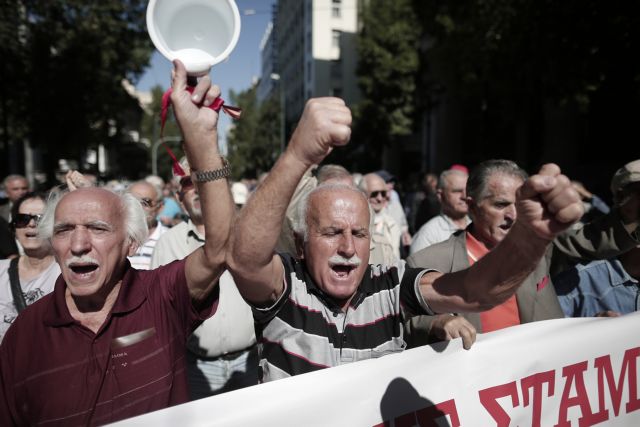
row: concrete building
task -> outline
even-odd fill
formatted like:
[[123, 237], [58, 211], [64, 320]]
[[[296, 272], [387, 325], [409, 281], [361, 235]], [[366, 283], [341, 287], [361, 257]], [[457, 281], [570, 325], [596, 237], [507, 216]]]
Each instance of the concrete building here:
[[[269, 63], [264, 58], [267, 46], [266, 42], [263, 52], [263, 79], [274, 80], [274, 73], [283, 93], [280, 103], [284, 105], [285, 118], [285, 132], [287, 140], [301, 113], [308, 98], [323, 96], [337, 96], [343, 98], [352, 107], [360, 97], [355, 73], [357, 64], [356, 39], [358, 28], [358, 0], [278, 0], [271, 36], [277, 51], [277, 64], [273, 69], [278, 71], [265, 75]], [[274, 58], [267, 55], [267, 60]]]

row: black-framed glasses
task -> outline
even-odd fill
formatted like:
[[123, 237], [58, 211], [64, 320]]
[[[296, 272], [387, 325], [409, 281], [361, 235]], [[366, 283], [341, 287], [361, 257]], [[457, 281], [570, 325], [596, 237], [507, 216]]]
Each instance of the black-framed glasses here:
[[372, 191], [369, 196], [371, 198], [377, 198], [379, 194], [380, 195], [384, 198], [388, 197], [387, 196], [387, 192], [386, 190], [382, 190], [380, 191]]
[[35, 224], [37, 225], [42, 217], [42, 214], [31, 215], [33, 214], [23, 214], [21, 213], [16, 215], [12, 219], [11, 224], [12, 222], [13, 227], [18, 228], [22, 228], [27, 227], [31, 220], [34, 220]]
[[151, 208], [155, 206], [156, 205], [156, 201], [153, 199], [145, 197], [143, 197], [138, 199], [143, 206], [149, 208]]

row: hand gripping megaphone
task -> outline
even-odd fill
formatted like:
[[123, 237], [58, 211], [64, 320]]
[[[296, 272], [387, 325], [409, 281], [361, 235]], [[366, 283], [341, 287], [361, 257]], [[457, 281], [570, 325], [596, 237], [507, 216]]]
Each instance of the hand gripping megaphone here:
[[146, 18], [148, 32], [155, 47], [167, 58], [171, 61], [178, 59], [184, 64], [189, 75], [194, 76], [206, 75], [212, 66], [226, 59], [234, 48], [238, 40], [240, 32], [240, 15], [234, 0], [150, 0], [148, 5]]

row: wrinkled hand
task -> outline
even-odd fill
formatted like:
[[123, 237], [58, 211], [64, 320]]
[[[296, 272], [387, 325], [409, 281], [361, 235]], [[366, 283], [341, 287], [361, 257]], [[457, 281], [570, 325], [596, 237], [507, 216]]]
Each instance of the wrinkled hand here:
[[621, 313], [615, 311], [609, 310], [605, 310], [607, 311], [602, 311], [596, 314], [595, 317], [617, 317], [621, 316]]
[[289, 148], [299, 160], [309, 166], [319, 163], [332, 151], [333, 147], [346, 145], [350, 139], [351, 131], [350, 127], [352, 119], [351, 112], [342, 99], [329, 97], [311, 99], [307, 102], [301, 118], [291, 140]]
[[552, 163], [543, 165], [538, 174], [530, 177], [518, 190], [518, 199], [516, 204], [518, 215], [517, 222], [523, 224], [541, 238], [547, 240], [552, 240], [561, 232], [568, 228], [582, 217], [584, 210], [580, 197], [567, 177], [562, 175], [558, 166]]
[[75, 170], [69, 170], [65, 176], [65, 180], [69, 191], [73, 191], [79, 188], [91, 187], [93, 184], [79, 172]]
[[174, 60], [174, 70], [172, 70], [172, 87], [171, 100], [177, 122], [187, 145], [196, 144], [208, 144], [210, 149], [212, 135], [217, 135], [218, 112], [208, 108], [220, 94], [220, 88], [216, 85], [212, 85], [209, 75], [201, 78], [191, 94], [187, 90], [187, 74], [184, 65], [178, 60]]
[[410, 234], [406, 231], [402, 233], [401, 238], [402, 244], [405, 246], [410, 246], [412, 242], [412, 238]]
[[476, 339], [476, 330], [474, 326], [463, 317], [459, 316], [454, 316], [446, 314], [435, 315], [435, 318], [432, 322], [430, 333], [435, 338], [448, 341], [457, 338], [462, 338], [464, 349], [469, 350], [475, 341]]

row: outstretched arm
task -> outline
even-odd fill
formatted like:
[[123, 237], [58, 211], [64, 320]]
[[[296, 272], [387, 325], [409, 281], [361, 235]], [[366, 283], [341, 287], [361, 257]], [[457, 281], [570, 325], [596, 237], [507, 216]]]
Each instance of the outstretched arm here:
[[543, 166], [538, 174], [529, 178], [518, 191], [518, 199], [517, 203], [518, 219], [504, 240], [493, 250], [468, 269], [453, 273], [446, 274], [431, 272], [424, 275], [420, 283], [422, 296], [435, 313], [484, 311], [507, 300], [534, 269], [544, 255], [548, 245], [561, 232], [580, 219], [583, 213], [583, 208], [579, 197], [569, 181], [555, 164], [548, 164]]
[[238, 216], [231, 235], [227, 261], [239, 290], [245, 299], [257, 305], [267, 305], [273, 302], [282, 294], [284, 287], [284, 267], [281, 260], [275, 253], [275, 249], [287, 207], [299, 181], [309, 167], [322, 161], [334, 147], [346, 144], [350, 137], [351, 112], [342, 100], [337, 98], [320, 98], [308, 100], [300, 121], [286, 150], [274, 166], [266, 179], [253, 195]]
[[[208, 76], [201, 79], [191, 95], [187, 90], [187, 75], [183, 64], [176, 60], [174, 64], [171, 101], [173, 105], [176, 118], [184, 139], [184, 148], [192, 171], [212, 171], [221, 169], [224, 165], [218, 150], [218, 138], [217, 129], [218, 113], [208, 107], [220, 95], [220, 89], [212, 84]], [[189, 255], [186, 261], [186, 278], [192, 300], [196, 303], [205, 301], [214, 288], [225, 267], [225, 252], [227, 245], [230, 227], [234, 212], [234, 206], [226, 178], [203, 182], [196, 182], [206, 233], [205, 245]]]

